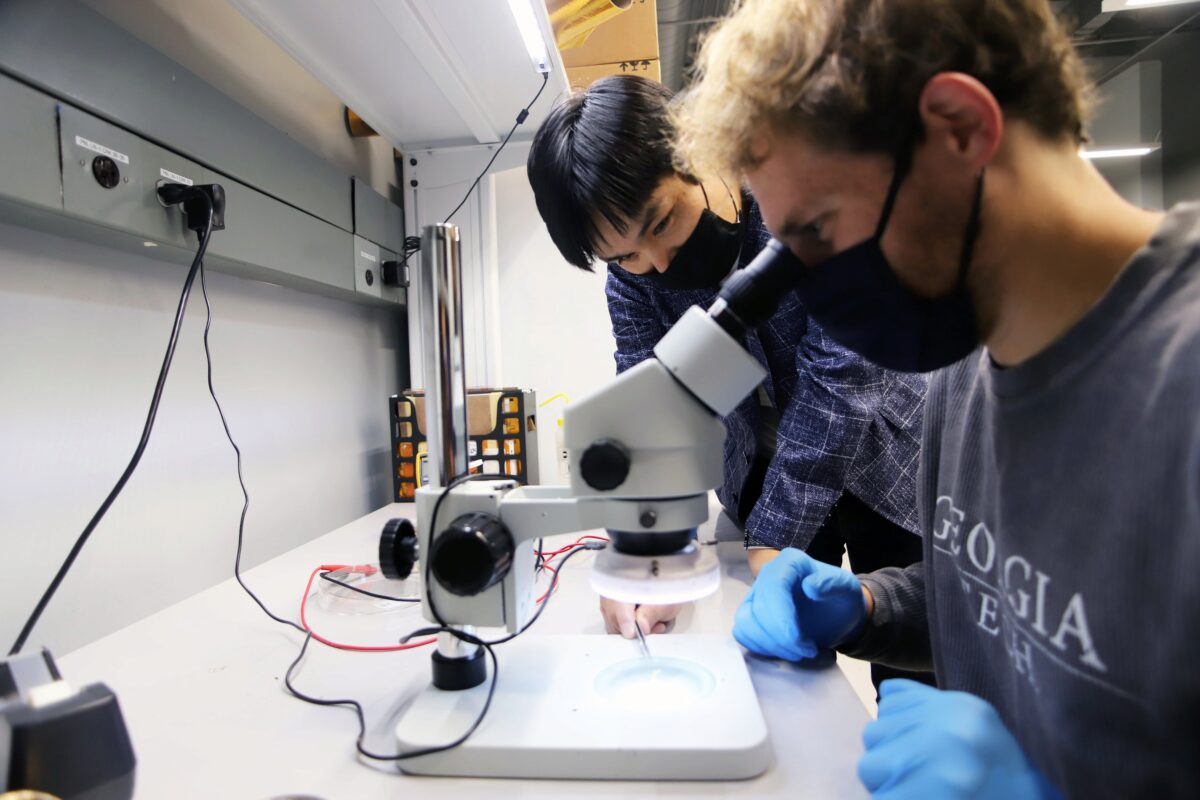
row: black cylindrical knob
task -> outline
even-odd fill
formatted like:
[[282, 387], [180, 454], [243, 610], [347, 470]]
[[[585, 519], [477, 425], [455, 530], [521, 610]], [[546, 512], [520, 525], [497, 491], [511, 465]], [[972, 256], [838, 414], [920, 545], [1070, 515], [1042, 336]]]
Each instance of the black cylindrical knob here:
[[603, 439], [592, 443], [585, 451], [580, 460], [580, 472], [587, 485], [595, 489], [605, 491], [614, 489], [623, 484], [629, 474], [631, 461], [628, 449], [617, 440]]
[[379, 551], [379, 559], [381, 570], [385, 577], [395, 580], [405, 580], [411, 573], [417, 558], [418, 542], [413, 524], [406, 518], [393, 518], [386, 523], [380, 536]]
[[511, 566], [514, 552], [514, 541], [509, 531], [496, 517], [480, 512], [472, 512], [456, 518], [448, 528], [435, 536], [429, 556], [431, 569], [438, 583], [451, 593], [460, 596], [470, 596], [480, 593], [503, 579]]

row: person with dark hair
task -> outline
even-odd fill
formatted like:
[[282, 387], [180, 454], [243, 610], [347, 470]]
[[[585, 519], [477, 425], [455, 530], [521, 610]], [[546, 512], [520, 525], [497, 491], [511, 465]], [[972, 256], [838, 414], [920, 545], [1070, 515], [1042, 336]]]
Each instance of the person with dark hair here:
[[[832, 342], [795, 297], [787, 296], [770, 322], [748, 335], [744, 344], [769, 372], [760, 390], [725, 418], [724, 484], [716, 492], [728, 515], [742, 528], [753, 574], [785, 548], [801, 548], [824, 562], [840, 566], [845, 551], [857, 571], [906, 566], [920, 559], [921, 543], [916, 533], [915, 490], [925, 379], [883, 370]], [[571, 265], [591, 272], [596, 259], [607, 264], [606, 292], [616, 345], [616, 366], [619, 373], [652, 356], [653, 347], [691, 305], [709, 306], [724, 278], [751, 261], [769, 239], [755, 201], [738, 186], [674, 170], [668, 89], [641, 77], [615, 76], [598, 81], [555, 108], [536, 133], [526, 167], [538, 209], [557, 248]], [[634, 637], [636, 624], [647, 634], [667, 631], [680, 606], [634, 606], [601, 599], [601, 610], [609, 632]], [[932, 683], [932, 676], [878, 666], [871, 673], [876, 685], [886, 676], [905, 675]]]

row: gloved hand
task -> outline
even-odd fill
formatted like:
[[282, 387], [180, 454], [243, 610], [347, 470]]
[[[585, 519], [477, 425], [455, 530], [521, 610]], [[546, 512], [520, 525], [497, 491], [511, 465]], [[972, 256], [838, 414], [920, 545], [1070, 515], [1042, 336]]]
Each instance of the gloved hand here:
[[994, 707], [982, 699], [964, 692], [942, 691], [907, 679], [892, 679], [881, 683], [878, 719], [865, 727], [863, 738], [867, 751], [858, 763], [858, 777], [876, 800], [912, 800], [970, 798], [977, 800], [1009, 800], [1013, 798], [1061, 798], [1060, 794], [1034, 769], [1011, 734], [1006, 729]]
[[865, 600], [859, 580], [850, 572], [821, 562], [794, 548], [787, 548], [762, 569], [736, 614], [733, 632], [736, 641], [757, 654], [797, 661], [816, 658], [819, 649], [834, 647], [849, 639], [859, 630], [866, 620]]

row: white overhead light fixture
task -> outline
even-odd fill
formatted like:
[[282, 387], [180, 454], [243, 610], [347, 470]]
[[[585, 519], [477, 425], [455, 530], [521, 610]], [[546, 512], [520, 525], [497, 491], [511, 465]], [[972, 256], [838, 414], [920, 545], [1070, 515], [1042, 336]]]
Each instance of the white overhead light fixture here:
[[509, 6], [528, 52], [537, 71], [542, 74], [550, 73], [550, 63], [545, 42], [540, 29], [530, 0], [508, 0]]
[[1079, 153], [1081, 157], [1090, 160], [1116, 158], [1141, 157], [1160, 149], [1158, 144], [1151, 145], [1140, 145], [1135, 147], [1119, 148], [1105, 148], [1081, 149]]

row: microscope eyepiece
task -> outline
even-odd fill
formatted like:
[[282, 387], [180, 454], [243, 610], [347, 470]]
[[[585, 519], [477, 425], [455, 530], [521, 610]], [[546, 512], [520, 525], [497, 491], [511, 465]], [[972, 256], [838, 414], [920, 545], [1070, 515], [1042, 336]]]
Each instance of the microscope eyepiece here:
[[708, 312], [728, 333], [739, 339], [748, 331], [763, 323], [775, 313], [782, 298], [796, 286], [805, 274], [805, 266], [781, 241], [772, 238], [757, 256], [744, 268], [736, 271], [722, 284], [717, 300]]

